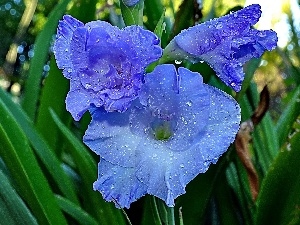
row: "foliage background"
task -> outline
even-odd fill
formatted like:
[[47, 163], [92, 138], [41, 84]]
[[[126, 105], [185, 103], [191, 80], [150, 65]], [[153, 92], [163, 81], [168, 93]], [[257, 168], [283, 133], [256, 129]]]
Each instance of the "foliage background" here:
[[[80, 122], [74, 122], [66, 111], [64, 101], [69, 85], [56, 66], [51, 48], [55, 35], [58, 20], [67, 12], [85, 23], [99, 18], [120, 27], [124, 26], [118, 1], [88, 0], [0, 0], [0, 139], [0, 224], [114, 224], [118, 225], [129, 224], [128, 217], [132, 224], [168, 224], [167, 212], [158, 201], [148, 196], [132, 204], [131, 208], [125, 212], [115, 208], [113, 204], [104, 202], [100, 194], [92, 190], [92, 183], [96, 180], [98, 157], [82, 144], [81, 138], [90, 120], [88, 113]], [[242, 121], [254, 122], [254, 129], [245, 123], [235, 142], [216, 164], [211, 166], [207, 172], [196, 177], [187, 187], [187, 193], [177, 199], [175, 210], [176, 224], [194, 225], [203, 224], [216, 224], [226, 225], [245, 224], [249, 225], [270, 224], [289, 225], [300, 224], [300, 71], [299, 67], [300, 41], [299, 1], [294, 0], [268, 1], [270, 5], [274, 4], [276, 8], [262, 8], [265, 14], [275, 11], [266, 28], [263, 23], [258, 23], [258, 28], [268, 29], [273, 28], [278, 32], [280, 40], [278, 49], [265, 53], [262, 59], [253, 59], [245, 65], [246, 78], [241, 92], [236, 95], [221, 83], [207, 64], [201, 63], [185, 66], [202, 74], [206, 82], [225, 90], [237, 99], [242, 109]], [[181, 30], [200, 22], [237, 10], [255, 1], [246, 1], [203, 0], [202, 4], [195, 0], [145, 0], [144, 26], [153, 32], [166, 8], [164, 20], [165, 28], [162, 33], [162, 43], [163, 47]], [[262, 91], [266, 84], [269, 91]]]

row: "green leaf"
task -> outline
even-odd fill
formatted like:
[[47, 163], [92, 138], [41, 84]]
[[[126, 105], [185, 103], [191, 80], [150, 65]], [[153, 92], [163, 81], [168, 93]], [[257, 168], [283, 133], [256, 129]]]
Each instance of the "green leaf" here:
[[24, 98], [22, 104], [25, 111], [31, 119], [34, 119], [35, 117], [36, 110], [40, 92], [42, 75], [44, 66], [49, 52], [50, 43], [54, 34], [59, 20], [63, 15], [70, 0], [61, 0], [56, 6], [50, 14], [48, 19], [43, 29], [36, 38], [34, 52], [34, 56], [31, 60], [28, 77], [24, 89]]
[[186, 0], [181, 3], [181, 4], [178, 11], [175, 16], [175, 20], [171, 37], [172, 38], [182, 31], [184, 29], [185, 29], [194, 25], [194, 0]]
[[26, 135], [23, 132], [15, 119], [4, 103], [0, 100], [0, 154], [8, 169], [13, 179], [16, 183], [17, 190], [29, 206], [40, 224], [60, 224], [65, 225], [66, 221], [63, 215], [54, 199], [54, 196], [39, 166], [32, 150], [29, 145]]
[[124, 21], [126, 26], [134, 25], [138, 25], [143, 26], [143, 16], [144, 0], [139, 0], [139, 2], [135, 5], [130, 7], [125, 5], [123, 2], [123, 0], [120, 0], [120, 4], [122, 15]]
[[280, 117], [278, 121], [275, 129], [275, 133], [277, 134], [279, 145], [280, 147], [285, 142], [292, 125], [297, 117], [300, 110], [300, 103], [299, 105], [300, 97], [300, 85], [295, 91], [288, 105], [283, 112]]
[[96, 179], [97, 175], [97, 167], [94, 160], [89, 153], [83, 144], [73, 134], [60, 120], [53, 110], [49, 110], [54, 121], [66, 139], [72, 147], [69, 151], [77, 167], [82, 180], [84, 189], [85, 197], [90, 208], [89, 212], [93, 213], [92, 215], [96, 218], [100, 224], [109, 224], [107, 225], [115, 224], [117, 225], [126, 224], [122, 212], [118, 209], [116, 209], [112, 203], [108, 203], [104, 201], [99, 193], [92, 190], [93, 183]]
[[271, 166], [264, 180], [257, 200], [256, 225], [266, 225], [264, 224], [281, 225], [286, 224], [295, 225], [300, 223], [300, 211], [299, 207], [300, 203], [300, 172], [299, 174], [300, 166], [299, 162], [300, 154], [300, 116], [298, 110], [298, 119], [294, 123], [292, 132], [290, 133], [288, 142], [284, 146], [274, 162]]
[[37, 222], [26, 205], [17, 193], [10, 183], [9, 179], [6, 177], [4, 173], [0, 170], [0, 204], [1, 220], [6, 222], [6, 224], [17, 225], [21, 224], [24, 225], [37, 225]]
[[156, 197], [147, 195], [145, 198], [145, 202], [144, 207], [142, 221], [142, 225], [162, 225], [162, 221], [161, 221], [156, 202], [155, 198]]
[[43, 139], [40, 134], [36, 131], [32, 123], [27, 116], [23, 110], [11, 100], [9, 96], [0, 88], [0, 102], [3, 102], [10, 111], [20, 126], [33, 147], [35, 151], [48, 170], [51, 175], [59, 188], [63, 194], [73, 202], [79, 202], [73, 187], [74, 186], [70, 179], [65, 173], [62, 167], [61, 168], [61, 163], [52, 150]]
[[[79, 224], [90, 225], [98, 225], [97, 221], [87, 213], [75, 204], [68, 200], [68, 199], [61, 197], [63, 196], [56, 195], [56, 200], [62, 210], [71, 216], [79, 222]], [[100, 222], [99, 224], [101, 224]]]
[[[165, 10], [164, 10], [155, 28], [154, 32], [159, 38], [160, 40], [162, 36], [162, 34], [165, 29], [166, 24], [164, 22], [165, 14]], [[161, 46], [161, 41], [160, 44]]]
[[53, 150], [55, 151], [56, 155], [60, 155], [62, 150], [61, 146], [61, 142], [58, 129], [53, 120], [49, 119], [50, 115], [49, 108], [52, 108], [65, 122], [65, 124], [71, 121], [70, 114], [66, 111], [65, 106], [65, 98], [67, 94], [69, 87], [69, 83], [67, 79], [63, 77], [62, 73], [57, 67], [53, 56], [50, 62], [50, 67], [51, 69], [46, 79], [45, 80], [45, 84], [42, 90], [42, 94], [40, 98], [40, 104], [37, 116], [36, 125], [37, 130], [42, 134], [44, 138]]
[[161, 17], [164, 12], [164, 7], [161, 0], [145, 0], [144, 5], [145, 3], [145, 14], [147, 17], [148, 18], [146, 24], [149, 29], [153, 31], [159, 22], [159, 21]]

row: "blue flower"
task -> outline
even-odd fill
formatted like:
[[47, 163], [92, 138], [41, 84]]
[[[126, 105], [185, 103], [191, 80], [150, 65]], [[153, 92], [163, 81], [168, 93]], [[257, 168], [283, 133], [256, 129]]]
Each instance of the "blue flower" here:
[[260, 5], [251, 5], [243, 9], [220, 18], [209, 21], [184, 30], [174, 38], [166, 48], [164, 52], [164, 57], [171, 59], [188, 59], [193, 62], [206, 61], [216, 72], [216, 73], [224, 83], [232, 88], [236, 91], [240, 91], [243, 79], [244, 79], [243, 64], [252, 58], [258, 58], [267, 50], [269, 51], [275, 48], [277, 44], [277, 36], [275, 32], [271, 30], [260, 30], [251, 29], [251, 26], [257, 23], [261, 15]]
[[239, 128], [240, 118], [240, 109], [236, 101], [230, 96], [218, 89], [205, 84], [199, 74], [180, 67], [177, 72], [174, 65], [159, 65], [150, 73], [145, 76], [145, 82], [141, 88], [139, 98], [134, 101], [129, 109], [125, 113], [107, 112], [100, 108], [91, 109], [92, 119], [83, 139], [87, 146], [100, 156], [98, 180], [94, 183], [94, 189], [101, 192], [105, 200], [115, 202], [117, 207], [129, 207], [131, 203], [146, 194], [154, 195], [165, 201], [168, 206], [173, 207], [175, 198], [184, 193], [186, 185], [200, 173], [204, 173], [211, 163], [215, 163], [233, 141]]
[[146, 66], [160, 58], [163, 50], [159, 47], [159, 40], [155, 34], [138, 26], [130, 26], [121, 30], [103, 21], [95, 21], [84, 24], [70, 16], [64, 16], [58, 27], [56, 40], [54, 46], [54, 52], [58, 67], [63, 70], [64, 76], [70, 80], [70, 89], [66, 101], [67, 109], [72, 115], [75, 120], [79, 120], [85, 111], [94, 106], [98, 107], [103, 106], [106, 111], [117, 111], [122, 112], [126, 110], [137, 96], [143, 81]]

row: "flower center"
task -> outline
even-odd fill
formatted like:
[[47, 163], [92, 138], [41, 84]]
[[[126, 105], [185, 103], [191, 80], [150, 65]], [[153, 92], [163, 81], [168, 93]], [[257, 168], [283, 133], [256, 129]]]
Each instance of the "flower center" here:
[[168, 140], [172, 135], [173, 134], [170, 122], [168, 121], [163, 121], [163, 122], [158, 125], [157, 125], [153, 127], [154, 135], [155, 139], [158, 140]]

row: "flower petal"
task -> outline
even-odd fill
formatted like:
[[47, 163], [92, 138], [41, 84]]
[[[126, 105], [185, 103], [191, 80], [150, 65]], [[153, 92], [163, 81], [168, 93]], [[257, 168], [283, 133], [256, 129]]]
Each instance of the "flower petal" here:
[[94, 182], [94, 189], [100, 192], [103, 196], [106, 201], [113, 201], [117, 208], [125, 208], [123, 207], [129, 208], [131, 203], [135, 201], [140, 198], [146, 194], [146, 186], [136, 178], [135, 173], [135, 168], [129, 167], [123, 167], [116, 165], [114, 165], [107, 161], [101, 158], [100, 162], [98, 165], [98, 178], [96, 182]]
[[269, 51], [275, 48], [277, 44], [277, 35], [273, 30], [259, 31], [250, 28], [257, 22], [261, 15], [260, 6], [256, 4], [247, 7], [243, 9], [220, 18], [211, 20], [182, 31], [182, 32], [175, 37], [166, 48], [164, 52], [164, 56], [170, 59], [188, 59], [193, 62], [206, 61], [216, 72], [216, 73], [224, 83], [232, 88], [236, 91], [240, 91], [242, 82], [244, 78], [244, 74], [242, 66], [244, 63], [252, 58], [258, 58], [267, 50]]
[[181, 152], [172, 151], [161, 144], [154, 143], [138, 146], [136, 155], [139, 158], [137, 168], [137, 178], [148, 186], [147, 193], [158, 197], [165, 201], [168, 206], [174, 207], [174, 199], [185, 192], [185, 186], [200, 173], [204, 173], [208, 168], [211, 163], [216, 163], [217, 159], [227, 150], [228, 146], [232, 143], [239, 128], [240, 119], [240, 109], [237, 103], [232, 97], [221, 91], [208, 85], [203, 85], [210, 95], [210, 108], [208, 124], [204, 130], [199, 133], [196, 138], [197, 142], [192, 146]]
[[58, 68], [63, 69], [63, 73], [65, 77], [69, 79], [72, 77], [73, 67], [72, 62], [71, 64], [70, 45], [71, 41], [74, 31], [79, 27], [85, 26], [82, 23], [69, 15], [65, 15], [62, 21], [59, 21], [59, 26], [58, 24], [57, 32], [56, 41], [53, 48]]
[[129, 118], [130, 110], [123, 113], [111, 112], [109, 113], [102, 109], [97, 109], [92, 112], [92, 120], [83, 138], [84, 143], [97, 154], [107, 161], [116, 165], [127, 167], [133, 167], [135, 164], [135, 151], [140, 139], [139, 137], [134, 135], [130, 132], [129, 123]]

